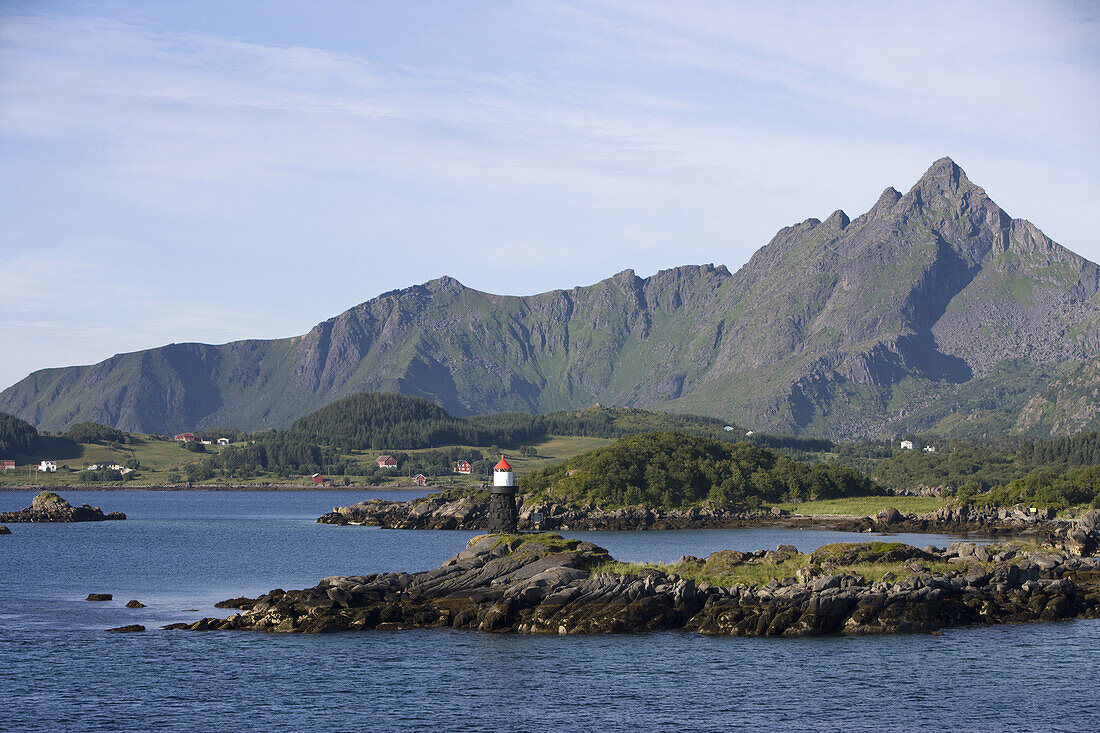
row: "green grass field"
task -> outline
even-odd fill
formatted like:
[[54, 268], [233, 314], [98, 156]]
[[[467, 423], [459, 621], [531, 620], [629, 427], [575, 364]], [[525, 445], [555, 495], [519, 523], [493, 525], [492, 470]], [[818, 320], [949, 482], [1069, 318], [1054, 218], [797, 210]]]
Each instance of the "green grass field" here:
[[951, 498], [927, 497], [875, 496], [866, 497], [824, 500], [778, 504], [777, 506], [794, 514], [811, 515], [836, 515], [873, 516], [885, 508], [892, 507], [903, 513], [927, 513], [952, 502]]

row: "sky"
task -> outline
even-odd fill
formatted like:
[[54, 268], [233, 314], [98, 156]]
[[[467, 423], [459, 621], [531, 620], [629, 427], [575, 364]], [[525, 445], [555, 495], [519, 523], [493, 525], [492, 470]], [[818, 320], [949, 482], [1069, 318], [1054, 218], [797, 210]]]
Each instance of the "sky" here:
[[630, 267], [643, 277], [682, 264], [723, 263], [733, 272], [784, 226], [843, 209], [853, 218], [870, 208], [887, 185], [906, 191], [933, 161], [948, 154], [1012, 216], [1029, 219], [1058, 242], [1097, 262], [1100, 243], [1094, 223], [1100, 187], [1100, 3], [996, 2], [646, 2], [642, 0], [430, 2], [310, 1], [71, 2], [0, 0], [0, 389], [38, 369], [97, 362], [111, 355], [170, 343], [289, 337], [376, 295], [448, 275], [479, 291], [518, 295], [591, 284]]

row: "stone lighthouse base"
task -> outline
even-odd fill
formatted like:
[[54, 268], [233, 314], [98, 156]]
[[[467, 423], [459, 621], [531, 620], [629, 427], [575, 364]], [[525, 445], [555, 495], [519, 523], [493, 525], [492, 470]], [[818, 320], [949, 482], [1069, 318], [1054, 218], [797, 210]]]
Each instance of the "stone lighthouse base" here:
[[514, 492], [500, 493], [495, 491], [490, 494], [487, 521], [487, 530], [492, 533], [513, 533], [517, 531], [518, 521], [518, 514]]

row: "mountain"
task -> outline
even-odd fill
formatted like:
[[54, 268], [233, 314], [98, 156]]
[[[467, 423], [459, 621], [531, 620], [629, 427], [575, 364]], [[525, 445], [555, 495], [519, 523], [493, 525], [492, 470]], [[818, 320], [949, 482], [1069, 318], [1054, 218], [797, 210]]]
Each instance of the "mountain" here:
[[42, 370], [0, 393], [0, 410], [23, 417], [43, 429], [58, 430], [78, 421], [95, 421], [132, 431], [167, 432], [224, 424], [245, 428], [284, 427], [303, 414], [355, 392], [396, 392], [431, 399], [456, 416], [505, 411], [544, 412], [602, 403], [711, 415], [759, 430], [855, 437], [922, 431], [951, 435], [1014, 432], [1049, 434], [1073, 431], [1095, 420], [1095, 411], [1077, 404], [1100, 387], [1100, 268], [1049, 239], [1031, 223], [1008, 216], [947, 157], [936, 162], [905, 195], [888, 187], [871, 210], [852, 221], [841, 211], [783, 229], [734, 275], [721, 265], [684, 266], [639, 279], [630, 269], [594, 285], [521, 297], [482, 294], [448, 277], [378, 296], [318, 325], [302, 337], [221, 345], [177, 344], [113, 357], [96, 365]]

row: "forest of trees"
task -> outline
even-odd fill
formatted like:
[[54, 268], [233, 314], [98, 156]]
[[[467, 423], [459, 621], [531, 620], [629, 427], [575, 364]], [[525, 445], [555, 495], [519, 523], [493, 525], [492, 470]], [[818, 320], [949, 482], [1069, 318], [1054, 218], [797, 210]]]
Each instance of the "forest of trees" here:
[[110, 443], [125, 444], [130, 442], [132, 437], [129, 433], [94, 422], [82, 422], [72, 425], [62, 436], [76, 443], [93, 443], [106, 444]]
[[6, 413], [0, 412], [0, 457], [7, 458], [14, 458], [16, 454], [32, 454], [38, 445], [38, 430], [22, 419]]
[[[1049, 439], [1010, 437], [977, 441], [952, 441], [938, 445], [935, 453], [919, 450], [900, 450], [893, 446], [881, 443], [835, 444], [829, 458], [867, 474], [880, 484], [891, 489], [915, 489], [922, 486], [944, 489], [945, 493], [966, 500], [1014, 504], [1019, 502], [1062, 507], [1085, 503], [1100, 505], [1100, 491], [1095, 478], [1100, 459], [1100, 432], [1088, 432], [1072, 436]], [[799, 459], [813, 459], [814, 453], [799, 454]]]
[[708, 417], [675, 415], [627, 408], [593, 408], [572, 412], [556, 412], [543, 415], [504, 413], [455, 419], [439, 406], [424, 399], [396, 394], [363, 394], [350, 396], [326, 406], [296, 421], [286, 433], [290, 438], [348, 449], [387, 449], [410, 450], [452, 445], [487, 446], [497, 445], [512, 449], [542, 440], [549, 435], [559, 435], [615, 438], [631, 434], [668, 430], [703, 435], [723, 440], [732, 440], [743, 433], [740, 428], [725, 432], [725, 422]]
[[798, 499], [819, 499], [870, 495], [882, 492], [872, 481], [853, 469], [836, 464], [804, 464], [776, 452], [744, 442], [733, 444], [676, 432], [660, 432], [625, 437], [615, 443], [534, 473], [524, 478], [524, 492], [542, 494], [559, 501], [589, 502], [604, 507], [639, 505], [671, 508], [688, 506], [706, 502], [718, 507], [757, 507], [764, 503]]

